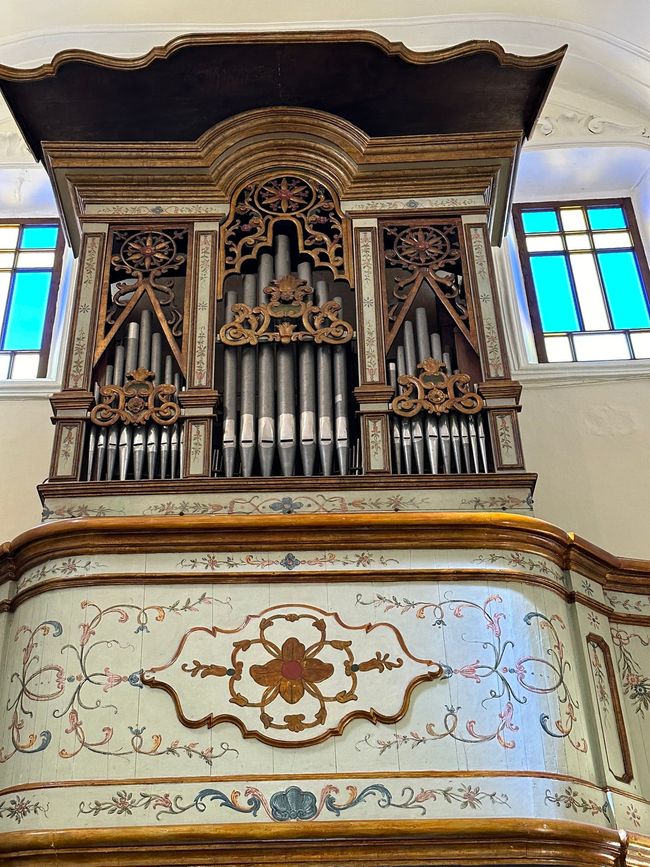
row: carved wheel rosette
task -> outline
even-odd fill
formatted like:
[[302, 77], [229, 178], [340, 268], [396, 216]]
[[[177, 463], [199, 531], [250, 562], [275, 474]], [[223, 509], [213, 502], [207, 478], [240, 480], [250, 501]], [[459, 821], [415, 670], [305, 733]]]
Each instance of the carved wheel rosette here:
[[118, 254], [112, 256], [111, 263], [116, 270], [123, 270], [136, 278], [136, 282], [118, 282], [107, 317], [108, 324], [114, 324], [120, 308], [125, 308], [133, 296], [141, 286], [148, 285], [155, 293], [161, 306], [166, 309], [166, 318], [174, 336], [180, 336], [182, 332], [182, 315], [176, 306], [172, 279], [159, 279], [161, 275], [171, 270], [176, 270], [186, 261], [186, 257], [178, 252], [177, 241], [185, 237], [185, 231], [177, 230], [167, 233], [157, 230], [136, 232], [132, 234], [118, 233], [116, 237], [122, 241]]
[[[406, 713], [412, 690], [420, 683], [442, 676], [442, 668], [435, 662], [416, 658], [409, 652], [399, 631], [387, 623], [351, 627], [343, 623], [337, 615], [309, 606], [279, 606], [249, 617], [236, 630], [196, 627], [187, 632], [169, 663], [143, 671], [142, 683], [165, 691], [172, 696], [180, 720], [189, 727], [213, 726], [226, 721], [237, 726], [244, 735], [278, 746], [306, 746], [341, 733], [350, 720], [361, 717], [377, 722], [394, 722]], [[197, 689], [194, 679], [210, 679], [211, 689]], [[230, 705], [234, 711], [229, 714], [214, 712]]]
[[403, 388], [402, 392], [394, 397], [391, 403], [393, 413], [405, 417], [412, 417], [424, 410], [429, 414], [434, 413], [438, 415], [455, 410], [465, 414], [474, 414], [480, 412], [485, 405], [482, 396], [469, 390], [470, 376], [461, 373], [449, 375], [443, 362], [429, 358], [416, 366], [424, 372], [418, 377], [404, 374], [398, 378], [398, 384]]
[[300, 252], [308, 254], [316, 267], [328, 267], [337, 278], [349, 279], [345, 265], [343, 218], [332, 194], [320, 182], [290, 175], [280, 175], [249, 184], [243, 188], [236, 198], [222, 233], [222, 269], [224, 278], [232, 273], [241, 273], [243, 263], [249, 259], [255, 259], [261, 248], [272, 246], [275, 224], [280, 220], [292, 222], [295, 227]]
[[461, 331], [474, 348], [478, 348], [473, 319], [462, 275], [457, 273], [457, 266], [462, 257], [457, 226], [452, 224], [433, 225], [428, 222], [403, 225], [384, 225], [384, 258], [388, 269], [400, 269], [406, 273], [401, 276], [393, 276], [387, 303], [388, 325], [387, 344], [389, 349], [423, 284], [429, 285], [453, 318]]
[[139, 368], [126, 374], [128, 383], [123, 387], [112, 385], [106, 385], [100, 388], [100, 396], [104, 401], [96, 405], [90, 412], [90, 420], [98, 426], [107, 427], [120, 421], [126, 424], [143, 425], [150, 421], [160, 425], [167, 426], [176, 422], [180, 415], [180, 406], [170, 399], [176, 394], [176, 386], [169, 384], [154, 385], [151, 381], [154, 376], [153, 371]]
[[[270, 298], [267, 303], [252, 308], [243, 303], [233, 304], [232, 309], [234, 320], [222, 326], [219, 333], [220, 341], [230, 346], [255, 345], [259, 342], [279, 342], [285, 344], [312, 339], [316, 343], [344, 344], [352, 340], [354, 333], [352, 325], [338, 317], [342, 306], [332, 299], [320, 307], [310, 303], [313, 289], [304, 281], [291, 274], [271, 282], [264, 292]], [[303, 330], [297, 330], [297, 323], [285, 320], [300, 320]]]

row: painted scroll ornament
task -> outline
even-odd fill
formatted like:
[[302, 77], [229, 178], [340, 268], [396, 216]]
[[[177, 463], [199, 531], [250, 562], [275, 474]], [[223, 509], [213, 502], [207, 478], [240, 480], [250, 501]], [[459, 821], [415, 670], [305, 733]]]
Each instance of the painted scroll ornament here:
[[238, 629], [195, 627], [184, 635], [170, 662], [142, 670], [142, 684], [166, 691], [173, 700], [179, 720], [191, 729], [231, 722], [245, 735], [278, 747], [308, 746], [341, 734], [347, 724], [355, 718], [393, 724], [406, 713], [413, 690], [420, 684], [442, 676], [442, 667], [431, 660], [419, 659], [410, 653], [399, 630], [387, 623], [348, 626], [337, 615], [311, 606], [282, 606], [248, 616]]

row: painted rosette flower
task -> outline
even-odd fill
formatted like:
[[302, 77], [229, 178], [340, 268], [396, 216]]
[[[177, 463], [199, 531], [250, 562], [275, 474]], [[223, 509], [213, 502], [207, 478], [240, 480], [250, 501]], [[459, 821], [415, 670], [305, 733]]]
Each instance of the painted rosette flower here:
[[279, 655], [263, 665], [252, 665], [249, 673], [257, 684], [273, 689], [274, 693], [279, 694], [288, 704], [297, 704], [302, 698], [306, 689], [313, 694], [315, 685], [328, 679], [334, 672], [333, 666], [307, 654], [305, 646], [293, 636], [283, 643]]

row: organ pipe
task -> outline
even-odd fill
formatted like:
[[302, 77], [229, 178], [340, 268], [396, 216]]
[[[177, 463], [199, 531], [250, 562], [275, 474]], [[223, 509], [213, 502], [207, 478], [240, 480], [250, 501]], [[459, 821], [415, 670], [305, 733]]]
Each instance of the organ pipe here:
[[[177, 421], [169, 427], [159, 425], [149, 419], [140, 424], [131, 419], [128, 423], [121, 421], [102, 426], [90, 422], [86, 450], [86, 478], [98, 481], [118, 479], [122, 481], [132, 478], [137, 482], [145, 477], [149, 479], [180, 478], [180, 454], [182, 438], [182, 423]], [[96, 382], [94, 388], [94, 402], [97, 407], [106, 400], [101, 393], [102, 386], [114, 386], [123, 390], [134, 383], [129, 377], [137, 370], [152, 371], [145, 378], [154, 387], [165, 383], [176, 385], [176, 396], [171, 398], [172, 402], [177, 402], [182, 383], [179, 371], [174, 372], [174, 361], [170, 352], [165, 355], [163, 372], [162, 337], [160, 331], [152, 331], [153, 313], [145, 308], [137, 320], [127, 322], [125, 339], [116, 341], [107, 351], [107, 362], [100, 382]]]
[[[487, 442], [485, 422], [481, 413], [469, 414], [453, 408], [438, 414], [422, 410], [409, 417], [391, 414], [391, 435], [395, 472], [440, 473], [451, 474], [488, 472]], [[436, 331], [430, 332], [426, 308], [417, 307], [414, 314], [415, 327], [409, 319], [403, 324], [401, 343], [397, 342], [394, 362], [389, 360], [389, 384], [399, 393], [398, 377], [406, 375], [418, 378], [423, 376], [423, 363], [428, 358], [444, 363], [443, 371], [448, 376], [459, 371], [454, 368], [452, 353], [448, 350], [443, 351], [441, 335]]]
[[[354, 458], [350, 448], [349, 366], [350, 362], [350, 342], [334, 345], [323, 338], [334, 314], [333, 302], [342, 310], [341, 297], [330, 300], [329, 282], [314, 276], [311, 262], [303, 261], [297, 264], [297, 277], [292, 271], [290, 238], [280, 233], [275, 238], [273, 252], [261, 253], [257, 258], [257, 272], [243, 275], [242, 288], [231, 288], [237, 278], [231, 279], [225, 291], [223, 338], [223, 412], [220, 449], [224, 455], [224, 475], [249, 477], [257, 473], [267, 477], [277, 472], [288, 477], [300, 472], [304, 475], [348, 474]], [[233, 321], [232, 312], [233, 303], [251, 312], [243, 327], [264, 319], [263, 311], [275, 310], [274, 316], [280, 319], [286, 314], [276, 312], [285, 305], [287, 321], [279, 326], [276, 334], [264, 332], [256, 340], [230, 339], [226, 326]], [[312, 310], [315, 305], [322, 310], [327, 304], [326, 313], [313, 312], [314, 324], [308, 332], [299, 310]], [[264, 327], [274, 329], [276, 322], [269, 313]], [[300, 333], [298, 341], [290, 337], [296, 328]], [[296, 292], [295, 301], [287, 300], [287, 293]], [[279, 301], [277, 292], [285, 292]]]

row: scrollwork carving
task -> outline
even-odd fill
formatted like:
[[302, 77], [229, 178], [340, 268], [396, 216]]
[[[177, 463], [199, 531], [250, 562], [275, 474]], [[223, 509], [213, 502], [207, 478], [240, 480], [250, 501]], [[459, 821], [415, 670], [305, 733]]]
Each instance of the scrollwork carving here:
[[106, 385], [100, 388], [100, 396], [104, 401], [96, 405], [90, 412], [90, 420], [95, 424], [102, 427], [108, 427], [120, 421], [127, 425], [141, 426], [150, 421], [165, 427], [176, 422], [180, 415], [180, 406], [170, 399], [176, 394], [176, 386], [169, 384], [154, 385], [151, 381], [154, 376], [153, 371], [140, 368], [127, 373], [127, 384], [123, 387], [112, 385]]
[[316, 267], [328, 267], [336, 277], [348, 279], [345, 266], [343, 217], [331, 193], [321, 184], [312, 180], [284, 174], [246, 185], [236, 198], [222, 235], [222, 270], [224, 278], [232, 273], [240, 273], [243, 262], [255, 258], [261, 248], [272, 244], [275, 223], [279, 220], [291, 221], [295, 225], [300, 252], [308, 254]]
[[418, 377], [404, 374], [398, 378], [398, 384], [404, 388], [402, 392], [394, 397], [391, 403], [391, 410], [399, 416], [412, 417], [424, 410], [429, 414], [434, 413], [438, 415], [455, 410], [465, 414], [476, 414], [485, 406], [482, 396], [469, 390], [470, 376], [460, 373], [448, 375], [443, 362], [429, 358], [418, 364], [418, 368], [424, 372]]
[[[354, 334], [352, 326], [346, 321], [338, 317], [342, 306], [337, 301], [331, 300], [319, 307], [311, 303], [312, 289], [306, 282], [290, 274], [273, 281], [263, 290], [269, 299], [267, 303], [252, 307], [242, 303], [234, 304], [231, 309], [235, 319], [221, 327], [219, 334], [220, 340], [229, 346], [254, 345], [261, 341], [287, 343], [309, 340], [319, 343], [342, 344], [349, 342]], [[303, 330], [297, 330], [297, 322], [288, 320], [300, 320]]]

